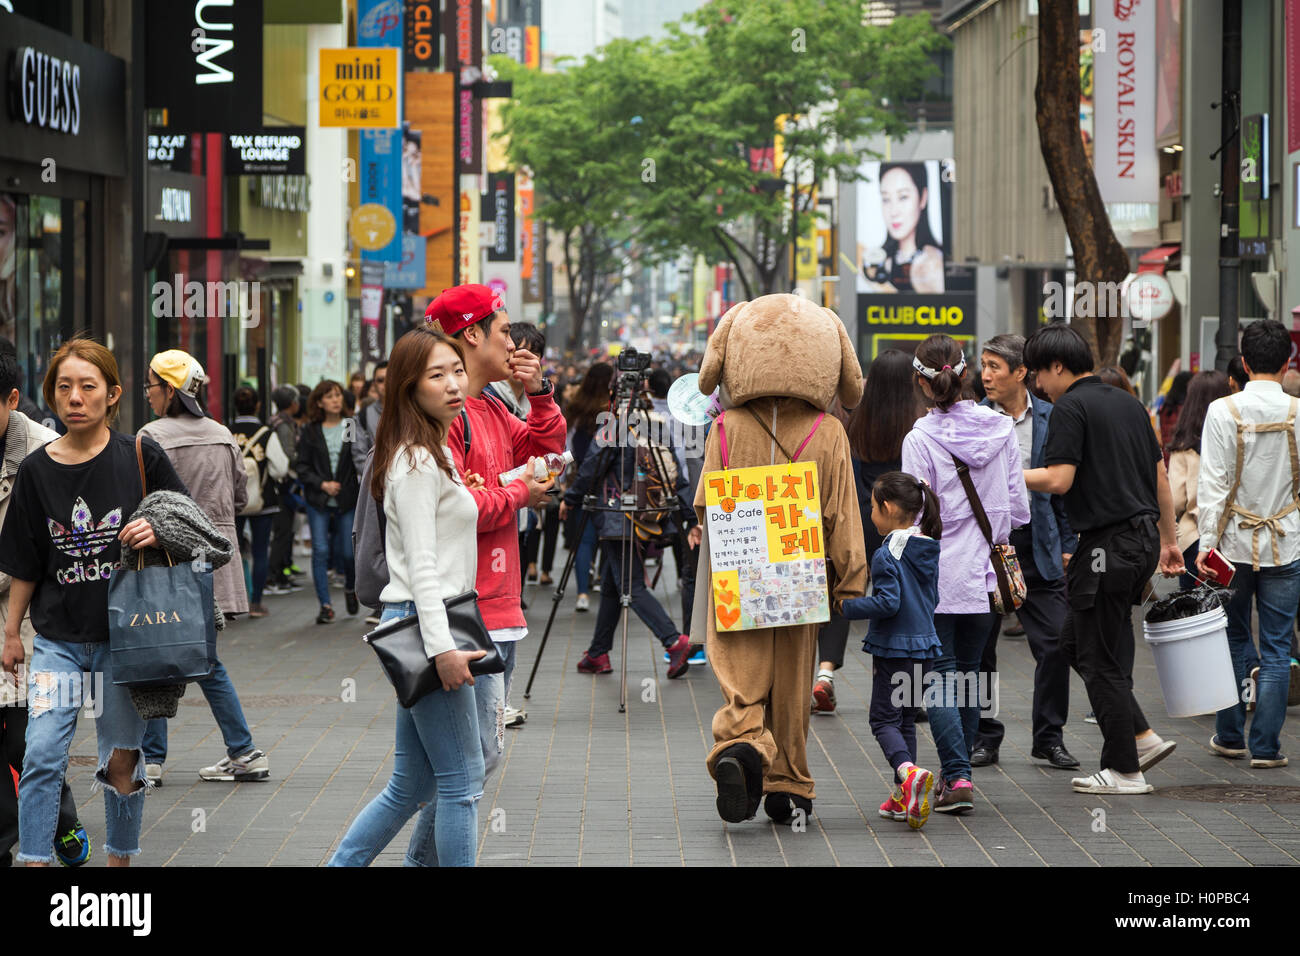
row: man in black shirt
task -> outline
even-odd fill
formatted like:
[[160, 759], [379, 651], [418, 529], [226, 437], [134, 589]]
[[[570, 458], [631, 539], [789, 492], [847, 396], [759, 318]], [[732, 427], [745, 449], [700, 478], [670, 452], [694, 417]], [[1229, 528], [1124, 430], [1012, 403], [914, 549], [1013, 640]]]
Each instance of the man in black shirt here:
[[1110, 794], [1152, 792], [1142, 773], [1175, 749], [1151, 730], [1132, 692], [1132, 675], [1135, 647], [1130, 613], [1157, 567], [1166, 577], [1184, 572], [1183, 559], [1176, 543], [1172, 498], [1160, 448], [1143, 405], [1127, 393], [1105, 384], [1093, 374], [1093, 356], [1085, 340], [1067, 324], [1054, 323], [1040, 329], [1025, 343], [1024, 362], [1054, 404], [1045, 450], [1045, 467], [1027, 470], [1024, 477], [1029, 490], [1062, 495], [1069, 520], [1080, 539], [1066, 572], [1071, 613], [1062, 636], [1063, 652], [1082, 677], [1104, 738], [1100, 773], [1072, 780], [1074, 791]]

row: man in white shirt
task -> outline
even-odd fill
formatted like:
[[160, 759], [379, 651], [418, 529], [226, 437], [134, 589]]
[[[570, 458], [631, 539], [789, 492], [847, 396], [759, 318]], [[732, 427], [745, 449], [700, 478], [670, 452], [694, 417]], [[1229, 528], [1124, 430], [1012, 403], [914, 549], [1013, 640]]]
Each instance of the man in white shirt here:
[[[1227, 608], [1229, 640], [1238, 687], [1249, 688], [1251, 671], [1258, 665], [1254, 716], [1247, 739], [1245, 700], [1218, 713], [1211, 748], [1221, 756], [1239, 759], [1250, 756], [1252, 768], [1285, 767], [1288, 759], [1280, 753], [1280, 733], [1285, 719], [1290, 677], [1291, 638], [1300, 592], [1300, 457], [1297, 446], [1299, 400], [1284, 394], [1281, 383], [1292, 351], [1288, 329], [1274, 320], [1252, 322], [1242, 334], [1241, 356], [1249, 381], [1240, 393], [1214, 401], [1208, 409], [1202, 439], [1202, 459], [1198, 485], [1200, 550], [1196, 564], [1202, 577], [1216, 577], [1206, 562], [1213, 547], [1237, 569], [1232, 584], [1234, 595]], [[1251, 636], [1251, 601], [1254, 597], [1259, 617], [1258, 654]]]

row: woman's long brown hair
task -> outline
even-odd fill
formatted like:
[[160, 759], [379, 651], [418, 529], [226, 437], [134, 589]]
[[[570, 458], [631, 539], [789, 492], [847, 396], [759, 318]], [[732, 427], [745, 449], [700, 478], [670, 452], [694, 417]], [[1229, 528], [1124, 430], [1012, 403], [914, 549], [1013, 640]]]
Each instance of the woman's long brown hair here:
[[424, 375], [433, 349], [440, 343], [448, 346], [464, 362], [464, 351], [457, 341], [441, 333], [416, 327], [399, 338], [390, 355], [387, 370], [384, 408], [377, 427], [370, 490], [376, 501], [382, 501], [387, 474], [399, 449], [405, 447], [412, 470], [415, 466], [414, 448], [426, 449], [443, 472], [450, 478], [455, 478], [454, 466], [444, 449], [448, 431], [443, 424], [427, 415], [419, 405], [415, 396], [416, 388]]

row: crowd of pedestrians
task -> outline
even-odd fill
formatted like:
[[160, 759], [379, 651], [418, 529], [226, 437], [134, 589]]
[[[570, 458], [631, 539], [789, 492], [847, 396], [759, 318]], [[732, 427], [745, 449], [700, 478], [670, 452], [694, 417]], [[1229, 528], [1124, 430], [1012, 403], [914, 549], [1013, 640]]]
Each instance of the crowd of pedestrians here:
[[[806, 736], [807, 715], [836, 713], [835, 672], [843, 666], [851, 620], [868, 620], [863, 649], [871, 658], [870, 726], [896, 776], [879, 814], [920, 828], [931, 812], [962, 814], [978, 809], [975, 770], [999, 763], [1005, 729], [994, 713], [999, 636], [1017, 619], [1034, 661], [1030, 756], [1053, 769], [1080, 770], [1063, 737], [1071, 713], [1070, 669], [1079, 673], [1104, 742], [1097, 772], [1072, 778], [1074, 791], [1093, 794], [1151, 793], [1145, 773], [1175, 749], [1152, 728], [1133, 690], [1134, 608], [1148, 599], [1156, 572], [1191, 588], [1220, 578], [1216, 556], [1235, 569], [1226, 617], [1239, 703], [1218, 713], [1211, 752], [1264, 769], [1287, 765], [1279, 740], [1287, 709], [1300, 695], [1295, 626], [1300, 600], [1300, 376], [1288, 372], [1290, 334], [1276, 321], [1249, 324], [1231, 369], [1173, 376], [1157, 412], [1144, 408], [1122, 368], [1098, 368], [1087, 342], [1067, 324], [1049, 324], [1029, 338], [999, 334], [968, 355], [954, 338], [932, 334], [911, 352], [884, 350], [864, 372], [860, 402], [829, 405], [847, 449], [831, 469], [851, 466], [870, 591], [833, 604], [801, 680], [802, 717], [764, 715], [728, 656], [737, 636], [716, 633], [695, 586], [703, 539], [695, 505], [704, 458], [678, 442], [617, 437], [620, 372], [609, 358], [562, 366], [549, 361], [544, 331], [511, 318], [483, 285], [447, 289], [371, 374], [272, 389], [269, 416], [248, 384], [233, 392], [228, 427], [207, 414], [205, 370], [193, 356], [172, 348], [152, 357], [143, 388], [154, 417], [134, 438], [114, 430], [123, 387], [113, 354], [88, 338], [69, 339], [52, 358], [41, 392], [59, 427], [52, 431], [25, 414], [13, 349], [0, 349], [0, 621], [4, 630], [0, 747], [19, 784], [0, 781], [0, 862], [84, 864], [93, 850], [64, 777], [80, 705], [57, 684], [58, 675], [96, 674], [97, 788], [104, 790], [108, 864], [125, 866], [138, 852], [144, 792], [163, 783], [169, 709], [112, 683], [108, 638], [108, 578], [125, 556], [169, 546], [146, 496], [166, 490], [190, 497], [196, 523], [230, 544], [231, 559], [211, 565], [218, 619], [246, 616], [283, 626], [272, 598], [307, 586], [295, 549], [305, 524], [319, 624], [362, 618], [356, 550], [386, 567], [370, 625], [413, 616], [441, 689], [396, 710], [395, 763], [389, 784], [352, 822], [330, 865], [368, 865], [415, 815], [408, 865], [474, 865], [479, 799], [504, 750], [505, 729], [526, 720], [509, 702], [520, 643], [528, 638], [524, 584], [556, 585], [559, 539], [572, 557], [574, 611], [597, 610], [579, 673], [609, 675], [618, 615], [630, 609], [662, 644], [669, 679], [686, 676], [708, 631], [713, 669], [728, 702], [716, 719], [735, 723], [709, 757], [724, 820], [752, 817], [754, 801], [723, 799], [726, 774], [751, 787], [756, 766], [787, 775], [768, 784], [768, 815], [782, 823], [812, 808], [812, 781], [790, 734]], [[199, 685], [225, 744], [226, 756], [197, 772], [205, 782], [269, 779], [269, 755], [257, 747], [230, 676], [217, 658]], [[669, 385], [701, 364], [697, 353], [655, 361], [630, 398], [656, 435], [670, 434]], [[471, 590], [504, 671], [473, 674], [479, 656], [456, 645], [443, 602]], [[662, 493], [652, 515], [583, 508], [596, 498], [644, 501], [648, 449], [658, 455]], [[755, 732], [783, 734], [774, 755], [751, 761], [745, 722], [757, 705]], [[652, 589], [671, 552], [682, 606], [665, 609]], [[918, 764], [917, 724], [928, 720], [939, 763], [930, 770]], [[542, 475], [534, 462], [568, 451], [571, 465]], [[735, 456], [751, 423], [727, 419]], [[21, 701], [12, 684], [25, 667], [29, 688]]]

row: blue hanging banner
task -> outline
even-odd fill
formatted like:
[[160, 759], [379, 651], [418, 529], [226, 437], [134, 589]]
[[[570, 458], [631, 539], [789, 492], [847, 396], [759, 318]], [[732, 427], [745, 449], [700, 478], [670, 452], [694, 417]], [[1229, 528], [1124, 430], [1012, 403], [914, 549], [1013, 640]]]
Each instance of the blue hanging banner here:
[[[370, 240], [361, 242], [362, 261], [400, 263], [402, 258], [402, 130], [398, 129], [368, 129], [360, 131], [360, 189], [361, 205], [355, 214], [365, 225], [364, 229], [354, 229], [354, 234], [363, 233]], [[357, 45], [364, 47], [396, 47], [400, 58], [403, 41], [403, 3], [399, 0], [357, 0]]]

